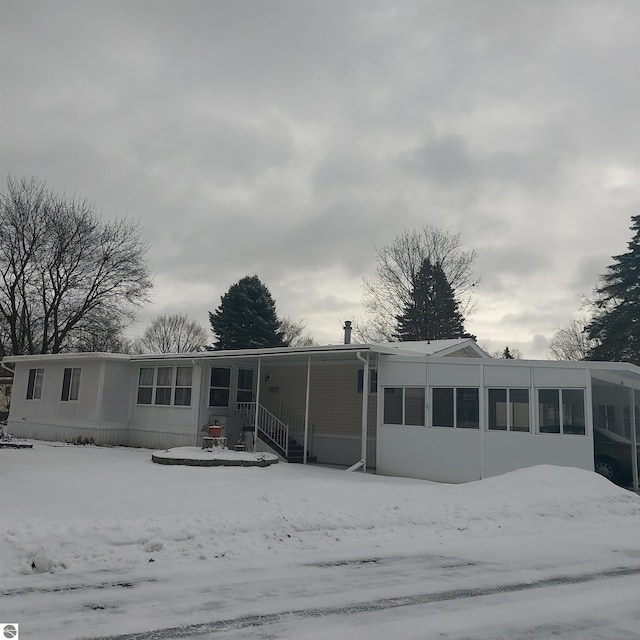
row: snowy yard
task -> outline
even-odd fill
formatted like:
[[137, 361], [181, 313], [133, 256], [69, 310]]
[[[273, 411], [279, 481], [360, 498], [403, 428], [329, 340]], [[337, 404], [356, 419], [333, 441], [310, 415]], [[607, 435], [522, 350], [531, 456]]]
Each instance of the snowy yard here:
[[592, 473], [576, 469], [540, 466], [465, 485], [445, 485], [310, 466], [279, 464], [268, 467], [188, 467], [153, 465], [150, 450], [71, 446], [37, 443], [32, 450], [0, 450], [0, 576], [2, 580], [1, 622], [18, 622], [23, 638], [71, 640], [78, 638], [371, 638], [518, 639], [637, 639], [640, 626], [640, 498]]

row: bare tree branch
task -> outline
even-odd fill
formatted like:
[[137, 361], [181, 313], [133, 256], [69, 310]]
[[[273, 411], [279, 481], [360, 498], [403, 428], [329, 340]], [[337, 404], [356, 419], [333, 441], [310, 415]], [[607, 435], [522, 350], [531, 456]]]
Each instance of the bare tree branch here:
[[362, 301], [367, 313], [367, 319], [356, 324], [356, 336], [375, 336], [379, 340], [392, 341], [395, 332], [397, 316], [411, 304], [418, 274], [425, 259], [441, 267], [453, 291], [463, 317], [473, 310], [472, 288], [480, 282], [471, 270], [477, 258], [476, 251], [463, 251], [459, 234], [452, 234], [427, 225], [419, 230], [405, 231], [390, 244], [376, 249], [378, 261], [375, 277], [371, 280], [364, 278]]
[[306, 332], [306, 324], [303, 320], [295, 321], [289, 317], [280, 320], [280, 324], [279, 333], [281, 334], [283, 343], [289, 346], [313, 346], [315, 343], [310, 333]]
[[140, 339], [134, 342], [133, 348], [136, 353], [182, 353], [197, 352], [205, 350], [208, 338], [208, 334], [204, 327], [191, 320], [184, 314], [163, 315], [156, 316], [146, 329]]
[[0, 194], [0, 324], [6, 340], [5, 348], [15, 354], [30, 353], [56, 353], [67, 349], [74, 340], [101, 316], [116, 318], [119, 325], [131, 319], [135, 307], [147, 301], [152, 285], [146, 264], [147, 247], [136, 224], [124, 219], [107, 222], [103, 221], [87, 201], [76, 198], [69, 199], [49, 192], [41, 180], [17, 180], [9, 177], [6, 193]]
[[587, 318], [583, 317], [572, 321], [566, 326], [557, 330], [550, 342], [550, 358], [555, 360], [574, 361], [586, 360], [594, 342], [589, 339], [585, 329], [589, 322]]

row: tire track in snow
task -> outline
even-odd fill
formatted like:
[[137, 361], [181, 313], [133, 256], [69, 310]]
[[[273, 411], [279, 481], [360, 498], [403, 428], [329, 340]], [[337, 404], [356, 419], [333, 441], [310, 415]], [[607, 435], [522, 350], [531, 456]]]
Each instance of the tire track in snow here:
[[60, 587], [28, 587], [5, 590], [1, 592], [1, 596], [11, 596], [35, 594], [58, 593], [62, 592], [100, 590], [116, 587], [124, 588], [128, 589], [144, 583], [157, 582], [155, 578], [126, 581], [109, 582], [93, 584], [83, 584]]
[[485, 587], [449, 590], [441, 592], [387, 598], [333, 607], [308, 608], [261, 615], [254, 615], [170, 628], [112, 636], [94, 637], [86, 636], [84, 640], [174, 640], [263, 626], [276, 623], [284, 623], [302, 619], [330, 616], [351, 615], [401, 607], [509, 593], [566, 585], [586, 583], [601, 580], [640, 574], [640, 567], [614, 569], [593, 573], [570, 576], [562, 576], [538, 580]]

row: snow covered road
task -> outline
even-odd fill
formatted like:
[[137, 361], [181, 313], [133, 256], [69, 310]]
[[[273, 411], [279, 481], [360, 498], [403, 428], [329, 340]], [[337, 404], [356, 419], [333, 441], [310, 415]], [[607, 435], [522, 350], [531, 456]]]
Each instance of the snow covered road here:
[[203, 469], [160, 467], [148, 464], [149, 451], [35, 446], [32, 458], [17, 451], [1, 458], [2, 510], [0, 537], [2, 579], [1, 620], [19, 622], [23, 638], [62, 640], [88, 639], [257, 638], [419, 638], [493, 640], [503, 639], [623, 640], [640, 637], [640, 498], [582, 470], [539, 467], [460, 486], [346, 473], [338, 470], [285, 465], [264, 469]]

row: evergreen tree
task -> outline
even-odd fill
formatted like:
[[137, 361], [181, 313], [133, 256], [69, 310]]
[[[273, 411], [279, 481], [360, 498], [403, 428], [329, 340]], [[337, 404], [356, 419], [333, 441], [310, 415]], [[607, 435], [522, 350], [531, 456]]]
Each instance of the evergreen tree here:
[[221, 304], [213, 313], [209, 313], [211, 328], [216, 337], [215, 349], [226, 350], [284, 346], [280, 330], [280, 324], [277, 317], [275, 303], [267, 287], [255, 275], [245, 277], [231, 287], [225, 295], [221, 297]]
[[596, 314], [587, 326], [585, 330], [589, 339], [595, 341], [587, 355], [590, 360], [625, 361], [640, 365], [640, 215], [632, 217], [633, 238], [628, 244], [629, 252], [613, 257], [614, 263], [607, 268], [607, 272], [601, 278], [601, 286], [596, 289]]
[[405, 306], [403, 314], [397, 317], [397, 338], [401, 341], [446, 339], [464, 337], [468, 337], [463, 326], [463, 318], [453, 291], [442, 268], [439, 264], [432, 264], [429, 259], [424, 259], [416, 276], [410, 303]]

